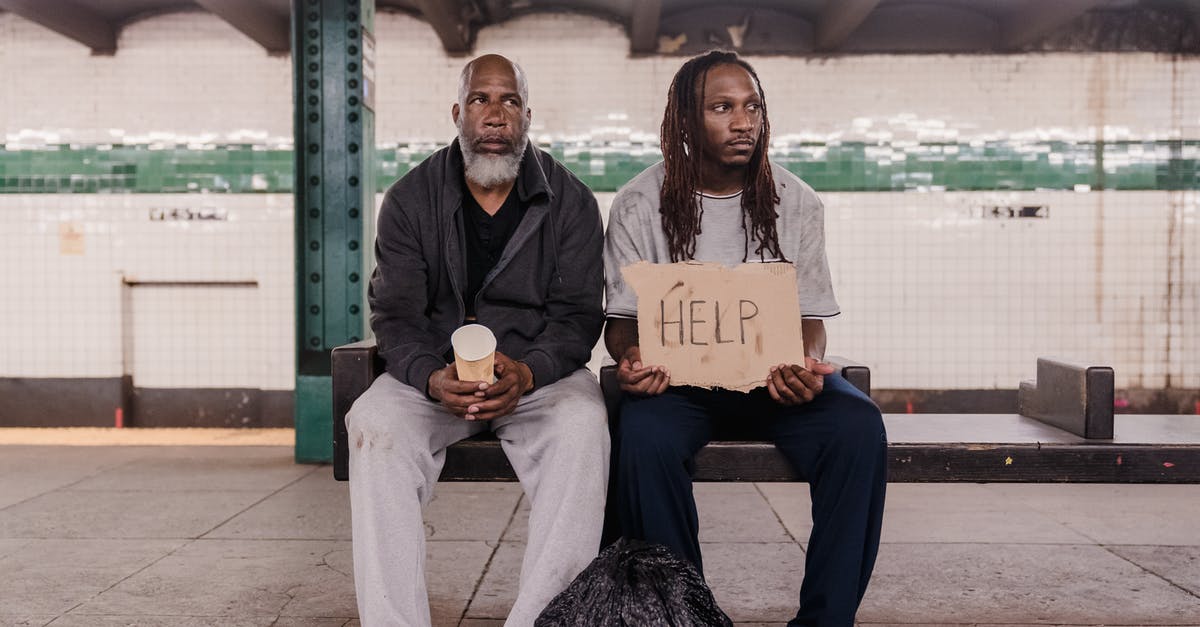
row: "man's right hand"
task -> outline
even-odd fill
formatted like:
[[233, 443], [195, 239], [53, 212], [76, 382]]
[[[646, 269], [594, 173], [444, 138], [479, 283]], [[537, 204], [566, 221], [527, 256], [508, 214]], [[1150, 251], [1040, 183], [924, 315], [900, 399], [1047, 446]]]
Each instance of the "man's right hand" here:
[[476, 404], [485, 398], [484, 390], [488, 384], [479, 381], [465, 382], [458, 379], [456, 365], [450, 364], [444, 368], [436, 371], [430, 375], [427, 385], [428, 394], [456, 416], [462, 417], [466, 416], [468, 409], [472, 404]]
[[627, 393], [640, 396], [649, 396], [661, 394], [666, 390], [670, 383], [670, 374], [663, 366], [642, 366], [640, 355], [640, 348], [635, 345], [627, 348], [618, 365], [617, 377], [621, 390]]

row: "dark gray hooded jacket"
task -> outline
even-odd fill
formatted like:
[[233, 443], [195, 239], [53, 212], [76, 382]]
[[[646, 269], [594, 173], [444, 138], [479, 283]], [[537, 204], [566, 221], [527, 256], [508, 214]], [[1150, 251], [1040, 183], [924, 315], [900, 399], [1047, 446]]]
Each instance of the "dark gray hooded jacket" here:
[[[476, 299], [477, 322], [490, 328], [497, 337], [499, 351], [530, 366], [537, 388], [548, 385], [586, 365], [603, 323], [603, 229], [596, 201], [590, 190], [550, 155], [530, 144], [523, 157], [514, 189], [529, 207], [493, 270], [486, 277]], [[467, 282], [462, 204], [464, 194], [462, 153], [457, 141], [433, 154], [388, 189], [379, 215], [375, 251], [377, 264], [369, 284], [370, 322], [390, 375], [424, 392], [430, 375], [450, 360], [450, 334], [464, 322], [464, 292]]]

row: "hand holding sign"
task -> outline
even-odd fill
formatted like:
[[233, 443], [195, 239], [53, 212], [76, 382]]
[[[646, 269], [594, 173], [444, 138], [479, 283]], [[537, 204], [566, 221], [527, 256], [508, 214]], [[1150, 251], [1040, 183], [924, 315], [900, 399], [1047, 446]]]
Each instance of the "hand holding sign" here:
[[628, 348], [619, 363], [617, 371], [617, 379], [621, 388], [624, 392], [639, 396], [648, 396], [660, 394], [665, 391], [670, 384], [670, 373], [663, 366], [647, 366], [642, 363], [640, 355], [640, 348], [636, 345]]
[[[721, 388], [746, 391], [765, 385], [764, 377], [776, 364], [797, 364], [805, 356], [794, 266], [787, 264], [745, 264], [731, 269], [717, 264], [694, 263], [656, 264], [640, 262], [622, 269], [623, 277], [638, 294], [640, 358], [643, 363], [661, 365], [670, 373], [670, 384]], [[788, 387], [793, 395], [805, 395]]]
[[833, 366], [810, 357], [805, 357], [805, 366], [780, 364], [771, 368], [767, 381], [767, 389], [772, 399], [783, 405], [797, 405], [810, 402], [822, 391], [824, 376], [834, 372]]

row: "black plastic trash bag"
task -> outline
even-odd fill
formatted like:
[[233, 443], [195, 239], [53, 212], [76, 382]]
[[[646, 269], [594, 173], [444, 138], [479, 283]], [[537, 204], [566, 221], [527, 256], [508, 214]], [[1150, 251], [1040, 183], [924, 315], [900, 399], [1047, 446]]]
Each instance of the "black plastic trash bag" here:
[[732, 622], [718, 606], [703, 579], [692, 564], [676, 557], [664, 546], [622, 539], [604, 550], [563, 592], [556, 596], [535, 622], [535, 627], [631, 627], [666, 626], [685, 627], [732, 626]]

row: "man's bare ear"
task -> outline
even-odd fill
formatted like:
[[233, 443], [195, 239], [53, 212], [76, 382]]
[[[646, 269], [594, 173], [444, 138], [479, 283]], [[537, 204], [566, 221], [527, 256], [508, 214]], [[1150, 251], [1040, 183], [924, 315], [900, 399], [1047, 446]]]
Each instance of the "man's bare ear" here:
[[526, 110], [527, 123], [531, 123], [532, 119], [532, 109], [527, 107]]
[[458, 103], [454, 103], [451, 110], [453, 122], [457, 125], [459, 120], [460, 114], [460, 107]]

